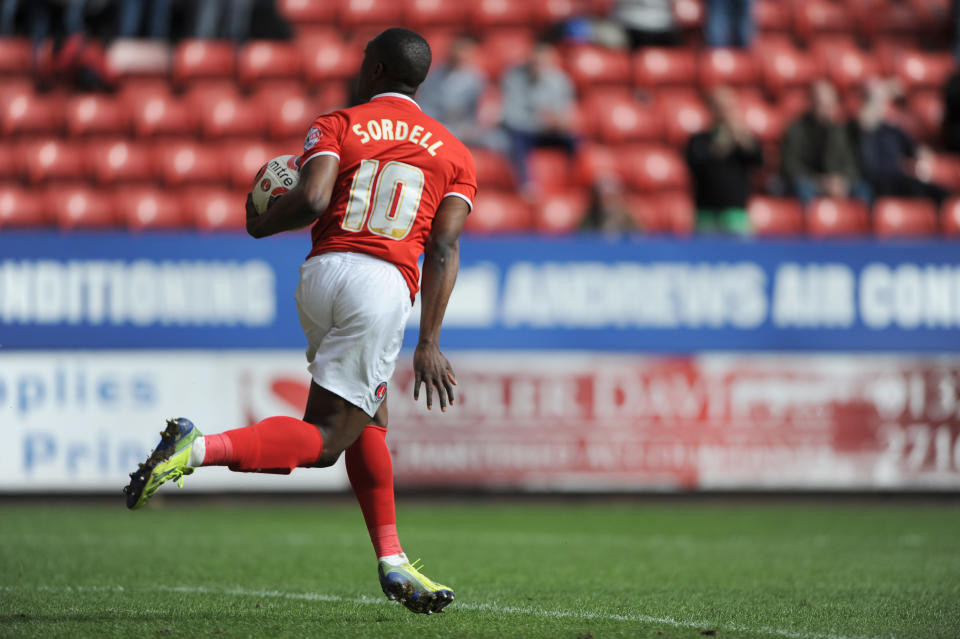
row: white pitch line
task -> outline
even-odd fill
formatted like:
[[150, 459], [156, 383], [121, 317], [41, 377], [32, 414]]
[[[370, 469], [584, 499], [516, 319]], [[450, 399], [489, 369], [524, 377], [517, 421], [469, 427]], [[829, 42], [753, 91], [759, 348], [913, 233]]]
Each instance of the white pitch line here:
[[[717, 624], [646, 615], [564, 610], [552, 610], [529, 607], [506, 606], [495, 603], [456, 602], [451, 610], [465, 610], [546, 618], [612, 621], [657, 624], [681, 628], [700, 629], [713, 629], [744, 633], [757, 633], [793, 639], [896, 639], [893, 635], [882, 637], [853, 636], [810, 632], [801, 632], [764, 626], [751, 627], [734, 624]], [[348, 603], [364, 605], [391, 605], [388, 600], [363, 596], [353, 597], [311, 592], [286, 592], [275, 590], [253, 590], [241, 588], [211, 588], [200, 586], [160, 586], [153, 589], [158, 591], [251, 597], [265, 597], [295, 600]], [[60, 587], [42, 586], [31, 587], [9, 586], [0, 586], [0, 590], [6, 591], [31, 589], [40, 591], [91, 592], [113, 591], [118, 592], [134, 592], [121, 586], [64, 586]], [[141, 591], [151, 589], [135, 589]]]

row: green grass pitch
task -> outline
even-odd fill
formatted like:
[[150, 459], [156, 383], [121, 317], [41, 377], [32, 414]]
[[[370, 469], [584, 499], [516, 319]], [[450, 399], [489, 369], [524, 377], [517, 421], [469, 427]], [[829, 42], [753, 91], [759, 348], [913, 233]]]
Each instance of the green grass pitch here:
[[132, 513], [120, 505], [0, 505], [0, 637], [256, 637], [567, 637], [778, 637], [791, 639], [896, 638], [960, 638], [960, 506], [955, 502], [927, 503], [771, 502], [636, 501], [401, 503], [400, 530], [408, 555], [424, 558], [426, 574], [455, 588], [458, 599], [440, 616], [415, 615], [381, 596], [374, 559], [357, 507], [337, 498], [290, 504], [212, 504], [173, 497]]

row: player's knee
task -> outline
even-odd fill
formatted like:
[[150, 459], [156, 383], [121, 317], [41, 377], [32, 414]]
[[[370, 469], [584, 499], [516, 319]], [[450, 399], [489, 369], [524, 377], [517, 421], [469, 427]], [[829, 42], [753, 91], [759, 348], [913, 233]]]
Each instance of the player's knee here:
[[316, 467], [328, 467], [332, 466], [336, 463], [343, 451], [342, 448], [325, 448], [320, 456], [316, 461], [314, 465]]

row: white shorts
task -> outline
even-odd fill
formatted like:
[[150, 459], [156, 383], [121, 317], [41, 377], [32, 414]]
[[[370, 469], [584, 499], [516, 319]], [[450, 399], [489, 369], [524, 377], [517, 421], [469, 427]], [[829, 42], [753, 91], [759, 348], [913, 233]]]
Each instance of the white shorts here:
[[309, 370], [315, 383], [374, 416], [385, 393], [387, 383], [393, 374], [411, 304], [409, 288], [398, 269], [388, 262], [361, 253], [331, 252], [310, 258], [301, 267], [296, 297], [301, 325], [308, 341], [307, 356]]

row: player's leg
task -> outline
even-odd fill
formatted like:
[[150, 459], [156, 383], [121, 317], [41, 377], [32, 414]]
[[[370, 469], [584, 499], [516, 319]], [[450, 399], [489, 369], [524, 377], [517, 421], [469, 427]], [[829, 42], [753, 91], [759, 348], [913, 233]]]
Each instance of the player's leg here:
[[381, 586], [388, 598], [398, 600], [412, 611], [429, 614], [442, 611], [454, 598], [453, 590], [428, 578], [409, 562], [401, 547], [397, 532], [395, 499], [392, 462], [386, 439], [388, 418], [387, 403], [383, 401], [370, 424], [366, 426], [355, 442], [346, 450], [345, 459], [349, 480], [360, 505], [378, 561], [378, 572]]

